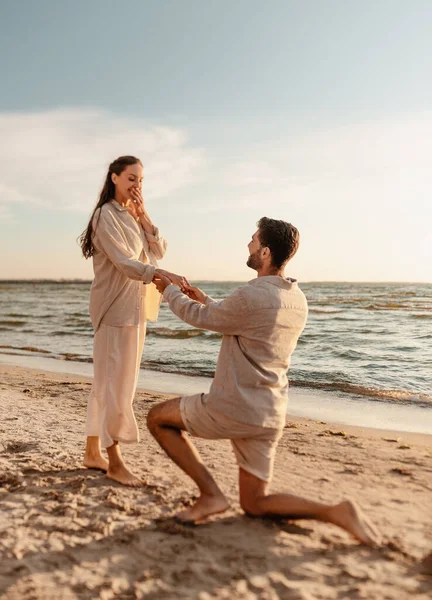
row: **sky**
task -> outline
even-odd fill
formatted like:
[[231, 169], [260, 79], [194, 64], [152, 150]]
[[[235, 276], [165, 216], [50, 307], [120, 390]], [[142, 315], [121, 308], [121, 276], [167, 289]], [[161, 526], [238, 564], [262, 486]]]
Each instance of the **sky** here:
[[287, 268], [287, 275], [306, 281], [397, 281], [432, 282], [432, 77], [432, 3], [428, 0], [366, 0], [357, 3], [344, 0], [162, 0], [130, 0], [122, 6], [112, 0], [61, 2], [50, 0], [1, 0], [0, 13], [0, 279], [92, 278], [92, 265], [82, 257], [76, 239], [87, 224], [111, 160], [124, 153], [140, 156], [145, 168], [144, 197], [150, 215], [168, 241], [168, 253], [160, 266], [195, 280], [209, 279], [246, 281], [255, 275], [246, 267], [247, 245], [262, 215], [292, 222], [301, 233], [299, 252]]

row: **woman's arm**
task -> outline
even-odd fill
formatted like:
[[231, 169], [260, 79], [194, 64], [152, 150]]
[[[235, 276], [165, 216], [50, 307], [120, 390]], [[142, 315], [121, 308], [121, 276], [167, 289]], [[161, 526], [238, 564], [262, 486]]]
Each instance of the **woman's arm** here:
[[167, 243], [165, 239], [161, 236], [160, 236], [158, 228], [154, 227], [154, 233], [149, 233], [145, 230], [145, 235], [147, 240], [149, 244], [150, 249], [154, 255], [157, 260], [159, 260], [163, 258], [166, 252], [167, 248]]
[[125, 244], [124, 237], [121, 230], [110, 213], [105, 210], [101, 210], [100, 215], [95, 218], [95, 231], [94, 238], [95, 244], [124, 275], [131, 279], [140, 280], [147, 284], [151, 282], [154, 276], [156, 268], [152, 265], [143, 263], [135, 257]]

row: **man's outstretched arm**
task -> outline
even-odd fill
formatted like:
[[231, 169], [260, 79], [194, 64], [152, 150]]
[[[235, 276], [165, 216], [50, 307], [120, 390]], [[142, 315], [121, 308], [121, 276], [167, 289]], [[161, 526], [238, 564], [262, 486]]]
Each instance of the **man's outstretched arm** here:
[[248, 312], [247, 305], [240, 288], [221, 302], [216, 302], [207, 297], [208, 301], [204, 304], [190, 299], [177, 288], [173, 285], [167, 285], [163, 293], [164, 299], [168, 301], [170, 308], [174, 314], [187, 323], [198, 328], [210, 330], [229, 335], [240, 335], [244, 329], [245, 316]]

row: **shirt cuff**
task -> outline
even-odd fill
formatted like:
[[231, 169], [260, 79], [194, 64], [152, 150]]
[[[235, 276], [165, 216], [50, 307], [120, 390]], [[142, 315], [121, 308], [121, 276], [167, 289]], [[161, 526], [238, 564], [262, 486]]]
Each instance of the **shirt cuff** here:
[[169, 302], [173, 292], [178, 291], [180, 291], [174, 284], [170, 283], [165, 289], [163, 295], [163, 299], [168, 302]]
[[156, 267], [152, 265], [148, 264], [143, 264], [144, 268], [143, 275], [142, 273], [141, 280], [146, 284], [150, 284], [152, 281], [155, 273]]
[[153, 232], [152, 234], [147, 232], [148, 231], [145, 232], [146, 238], [147, 238], [149, 242], [156, 242], [160, 241], [160, 238], [159, 229], [156, 227], [153, 228]]

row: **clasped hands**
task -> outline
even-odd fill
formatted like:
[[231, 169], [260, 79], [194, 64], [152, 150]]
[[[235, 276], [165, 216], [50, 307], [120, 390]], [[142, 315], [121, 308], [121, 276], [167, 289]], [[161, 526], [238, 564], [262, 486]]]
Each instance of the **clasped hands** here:
[[158, 290], [162, 295], [166, 288], [166, 287], [172, 283], [178, 286], [183, 293], [193, 300], [204, 304], [206, 300], [207, 296], [200, 288], [190, 285], [189, 281], [184, 277], [158, 268], [156, 270], [152, 281], [156, 286]]

